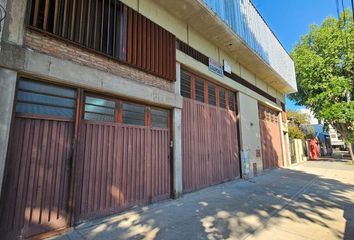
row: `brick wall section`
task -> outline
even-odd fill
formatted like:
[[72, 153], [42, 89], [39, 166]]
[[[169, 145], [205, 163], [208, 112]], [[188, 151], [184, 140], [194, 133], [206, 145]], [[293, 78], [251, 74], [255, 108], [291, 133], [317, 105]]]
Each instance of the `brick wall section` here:
[[166, 80], [139, 70], [120, 63], [114, 60], [73, 45], [43, 34], [28, 29], [25, 34], [25, 45], [34, 50], [45, 53], [52, 56], [68, 60], [99, 70], [108, 72], [129, 79], [143, 83], [147, 85], [156, 87], [170, 92], [174, 92], [174, 83], [170, 81]]

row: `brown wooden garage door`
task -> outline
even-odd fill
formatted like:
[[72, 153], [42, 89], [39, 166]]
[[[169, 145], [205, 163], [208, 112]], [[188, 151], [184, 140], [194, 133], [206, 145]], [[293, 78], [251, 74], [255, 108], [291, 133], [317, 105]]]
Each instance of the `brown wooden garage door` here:
[[282, 157], [282, 153], [281, 132], [280, 125], [278, 114], [278, 112], [272, 109], [262, 105], [259, 105], [260, 132], [261, 132], [262, 157], [263, 163], [263, 169], [272, 169], [284, 166]]
[[[121, 211], [135, 205], [147, 204], [170, 197], [171, 190], [170, 137], [170, 111], [162, 109], [109, 98], [90, 95], [83, 96], [81, 89], [79, 98], [75, 90], [21, 78], [19, 81], [16, 96], [16, 112], [12, 127], [3, 190], [0, 201], [0, 239], [13, 239], [31, 237], [46, 232], [68, 227], [73, 216], [76, 222]], [[74, 182], [74, 187], [70, 188], [70, 182]], [[78, 138], [78, 144], [73, 140]], [[76, 196], [70, 201], [72, 195]], [[74, 172], [74, 178], [70, 176]], [[73, 211], [69, 207], [74, 206]]]
[[182, 71], [181, 91], [184, 96], [182, 114], [182, 134], [183, 168], [183, 192], [189, 192], [204, 187], [230, 180], [240, 176], [238, 133], [235, 94], [230, 91], [201, 79], [187, 72]]
[[79, 139], [78, 161], [76, 197], [76, 222], [124, 210], [135, 205], [147, 204], [159, 200], [169, 198], [171, 190], [170, 163], [170, 148], [169, 111], [128, 102], [96, 96], [87, 95], [85, 99], [85, 104]]
[[0, 206], [0, 239], [15, 239], [20, 236], [29, 237], [44, 232], [66, 227], [68, 214], [67, 208], [69, 188], [69, 176], [70, 162], [72, 155], [73, 124], [76, 102], [76, 94], [75, 90], [35, 82], [25, 79], [20, 79], [16, 96], [16, 113], [11, 132], [3, 191]]

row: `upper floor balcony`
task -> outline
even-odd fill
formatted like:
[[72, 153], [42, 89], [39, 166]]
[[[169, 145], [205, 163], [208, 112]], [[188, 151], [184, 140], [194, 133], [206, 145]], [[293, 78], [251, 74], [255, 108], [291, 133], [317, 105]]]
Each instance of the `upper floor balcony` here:
[[229, 54], [229, 55], [255, 74], [269, 85], [284, 93], [289, 93], [297, 91], [294, 63], [291, 58], [250, 0], [181, 0], [177, 1], [171, 0], [154, 0], [187, 23], [214, 44]]

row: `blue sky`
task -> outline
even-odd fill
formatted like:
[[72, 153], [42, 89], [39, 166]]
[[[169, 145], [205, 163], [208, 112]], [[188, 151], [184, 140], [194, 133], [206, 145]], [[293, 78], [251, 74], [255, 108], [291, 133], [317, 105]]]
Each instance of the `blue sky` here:
[[[329, 16], [337, 17], [336, 0], [252, 0], [261, 14], [288, 52], [291, 51], [295, 43], [299, 40], [301, 36], [307, 33], [310, 25], [314, 23], [321, 24], [324, 19]], [[301, 106], [297, 106], [287, 98], [286, 105], [288, 109], [295, 110], [301, 108]], [[346, 7], [350, 7], [350, 0], [343, 0]]]

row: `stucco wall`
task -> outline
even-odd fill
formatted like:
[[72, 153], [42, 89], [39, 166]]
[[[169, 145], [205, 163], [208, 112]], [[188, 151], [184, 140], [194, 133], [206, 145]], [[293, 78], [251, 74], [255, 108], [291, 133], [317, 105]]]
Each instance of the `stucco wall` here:
[[253, 164], [257, 164], [257, 172], [261, 172], [263, 169], [262, 159], [261, 156], [257, 156], [257, 151], [261, 151], [261, 145], [260, 130], [258, 110], [258, 102], [254, 99], [242, 93], [238, 93], [238, 102], [240, 125], [240, 133], [241, 137], [240, 141], [241, 145], [241, 151], [244, 152], [244, 151], [248, 152], [248, 157], [250, 165], [250, 173], [248, 177], [253, 177], [255, 173], [254, 174], [253, 168]]

